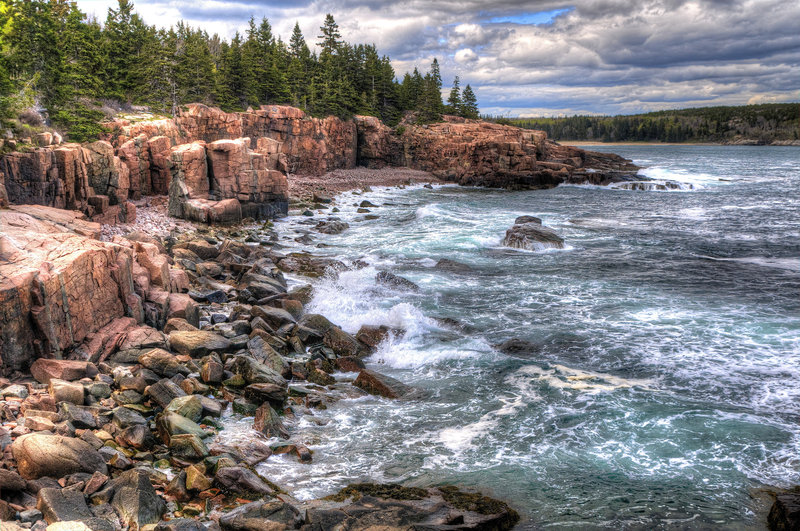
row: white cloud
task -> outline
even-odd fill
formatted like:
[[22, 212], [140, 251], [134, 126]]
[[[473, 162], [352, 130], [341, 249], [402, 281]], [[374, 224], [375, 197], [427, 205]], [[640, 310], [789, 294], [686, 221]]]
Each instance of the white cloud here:
[[[340, 24], [343, 37], [350, 42], [376, 43], [381, 53], [390, 55], [398, 75], [417, 66], [424, 74], [434, 56], [439, 59], [446, 86], [456, 74], [475, 88], [483, 112], [528, 114], [617, 113], [701, 105], [732, 104], [766, 101], [797, 101], [797, 72], [800, 68], [800, 33], [796, 28], [800, 15], [800, 1], [787, 0], [519, 0], [441, 2], [429, 0], [311, 0], [295, 2], [288, 0], [137, 0], [136, 9], [149, 24], [170, 25], [181, 19], [227, 37], [246, 27], [248, 17], [268, 16], [276, 33], [287, 39], [296, 20], [312, 45], [325, 14], [331, 12]], [[548, 24], [495, 23], [491, 20], [521, 20], [531, 14], [572, 7]], [[78, 0], [79, 6], [104, 21], [107, 8], [117, 3], [111, 0]]]

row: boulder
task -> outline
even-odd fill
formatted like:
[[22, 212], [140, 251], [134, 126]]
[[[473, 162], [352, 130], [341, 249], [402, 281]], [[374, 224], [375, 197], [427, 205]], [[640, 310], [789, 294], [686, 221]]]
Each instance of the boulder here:
[[387, 271], [381, 271], [376, 276], [376, 282], [385, 285], [401, 290], [415, 292], [421, 291], [418, 285], [411, 281]]
[[564, 249], [564, 240], [559, 236], [553, 230], [543, 226], [539, 223], [533, 222], [526, 222], [528, 223], [516, 224], [506, 231], [506, 235], [502, 243], [504, 246], [529, 250], [541, 250], [551, 248], [560, 249]]
[[133, 531], [139, 530], [145, 525], [158, 523], [166, 511], [166, 505], [164, 501], [156, 492], [151, 483], [147, 472], [140, 469], [132, 469], [121, 474], [109, 482], [104, 489], [93, 496], [93, 500], [109, 502], [119, 515], [124, 525], [129, 527]]
[[257, 431], [268, 437], [288, 438], [289, 434], [283, 425], [280, 417], [268, 403], [264, 403], [256, 410], [255, 415], [253, 428]]
[[245, 467], [237, 466], [218, 468], [214, 478], [214, 484], [226, 491], [246, 495], [256, 495], [259, 497], [275, 495], [275, 490], [256, 474]]
[[163, 377], [170, 378], [178, 374], [188, 375], [191, 372], [171, 353], [159, 348], [146, 351], [138, 357], [139, 364], [148, 369]]
[[39, 382], [49, 384], [52, 379], [57, 379], [63, 381], [72, 381], [84, 378], [92, 378], [98, 374], [97, 368], [90, 362], [81, 361], [50, 359], [39, 358], [33, 363], [30, 368], [31, 373]]
[[354, 383], [355, 386], [371, 394], [395, 399], [407, 396], [414, 391], [412, 388], [395, 379], [368, 369], [365, 369], [360, 372]]
[[39, 490], [36, 507], [42, 514], [44, 519], [50, 524], [61, 521], [85, 521], [93, 518], [94, 516], [87, 505], [84, 496], [81, 492], [67, 489], [53, 488], [43, 488]]
[[225, 352], [231, 349], [232, 345], [230, 341], [224, 337], [212, 332], [197, 330], [195, 331], [174, 331], [169, 334], [169, 341], [171, 348], [181, 354], [188, 355], [192, 357], [201, 357], [213, 352]]
[[800, 529], [800, 492], [788, 492], [777, 495], [768, 515], [767, 520], [768, 526], [771, 531], [787, 531]]
[[222, 530], [239, 531], [261, 529], [265, 530], [294, 529], [300, 527], [304, 520], [299, 510], [293, 506], [281, 500], [262, 500], [243, 505], [221, 516], [219, 520]]
[[63, 402], [67, 402], [79, 405], [83, 405], [84, 401], [84, 388], [83, 384], [62, 380], [55, 378], [51, 378], [49, 384], [49, 393], [50, 395], [56, 403]]
[[37, 434], [22, 435], [14, 441], [11, 447], [20, 475], [27, 479], [35, 479], [45, 476], [60, 478], [76, 472], [92, 473], [97, 472], [107, 474], [107, 467], [105, 461], [93, 447], [82, 440], [55, 435]]

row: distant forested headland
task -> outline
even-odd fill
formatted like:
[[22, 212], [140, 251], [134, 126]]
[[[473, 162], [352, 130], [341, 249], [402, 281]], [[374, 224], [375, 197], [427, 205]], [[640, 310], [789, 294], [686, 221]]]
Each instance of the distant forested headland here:
[[652, 112], [644, 114], [611, 116], [578, 116], [555, 118], [509, 118], [487, 117], [493, 120], [529, 129], [543, 130], [554, 140], [617, 142], [719, 143], [750, 144], [800, 143], [800, 103], [787, 103], [783, 104], [764, 104], [740, 106], [721, 106]]
[[326, 17], [314, 42], [319, 46], [313, 52], [297, 24], [287, 43], [274, 33], [268, 19], [251, 20], [244, 34], [236, 33], [230, 40], [180, 22], [176, 27], [162, 28], [145, 24], [129, 0], [119, 0], [117, 8], [109, 9], [104, 23], [88, 17], [74, 3], [63, 0], [0, 0], [0, 126], [25, 137], [43, 116], [75, 142], [90, 139], [102, 132], [101, 120], [116, 110], [142, 106], [153, 112], [172, 113], [181, 105], [198, 101], [236, 112], [266, 104], [290, 104], [316, 116], [372, 115], [393, 126], [409, 111], [414, 111], [418, 123], [439, 122], [443, 113], [478, 119], [477, 99], [470, 84], [462, 88], [456, 77], [446, 105], [441, 96], [443, 82], [436, 59], [424, 75], [416, 69], [397, 80], [388, 56], [380, 54], [374, 45], [345, 43], [332, 14]]

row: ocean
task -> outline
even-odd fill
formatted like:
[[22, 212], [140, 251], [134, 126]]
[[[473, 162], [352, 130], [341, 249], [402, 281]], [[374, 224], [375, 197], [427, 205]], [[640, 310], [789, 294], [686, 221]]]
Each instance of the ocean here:
[[[294, 437], [314, 450], [314, 465], [304, 465], [285, 455], [271, 458], [258, 470], [302, 500], [322, 496], [357, 481], [403, 482], [408, 485], [458, 484], [504, 499], [525, 517], [519, 529], [634, 529], [720, 527], [729, 529], [762, 527], [770, 502], [768, 491], [800, 484], [800, 149], [790, 147], [617, 145], [587, 148], [618, 153], [645, 167], [644, 176], [682, 183], [676, 191], [637, 191], [587, 186], [564, 186], [542, 191], [510, 191], [449, 186], [393, 188], [339, 195], [336, 215], [351, 226], [340, 235], [319, 235], [309, 225], [328, 213], [309, 219], [297, 216], [276, 224], [287, 248], [336, 258], [359, 267], [314, 281], [314, 296], [306, 311], [320, 313], [353, 334], [362, 324], [387, 325], [404, 331], [386, 341], [367, 362], [368, 367], [423, 390], [425, 397], [401, 402], [369, 396], [345, 399], [289, 425]], [[536, 215], [565, 239], [565, 250], [526, 251], [502, 247], [502, 237], [518, 215]], [[379, 271], [389, 271], [420, 285], [417, 293], [375, 283]], [[434, 267], [442, 257], [470, 266], [459, 273]], [[228, 437], [247, 436], [246, 422], [229, 421]], [[364, 199], [375, 204], [373, 221], [356, 211]], [[496, 345], [520, 339], [517, 351], [504, 354]], [[293, 239], [309, 230], [315, 242], [301, 245]]]

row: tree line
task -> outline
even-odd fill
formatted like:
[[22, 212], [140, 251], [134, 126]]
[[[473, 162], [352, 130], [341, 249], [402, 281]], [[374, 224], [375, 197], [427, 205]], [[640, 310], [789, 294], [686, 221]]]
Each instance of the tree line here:
[[7, 125], [21, 112], [37, 103], [46, 109], [53, 125], [67, 132], [71, 140], [80, 141], [96, 137], [103, 130], [99, 122], [117, 106], [146, 106], [154, 112], [174, 114], [181, 105], [197, 102], [218, 106], [227, 111], [239, 111], [268, 104], [292, 104], [315, 116], [337, 116], [345, 119], [357, 114], [376, 116], [393, 126], [410, 110], [421, 124], [440, 121], [444, 112], [478, 119], [477, 99], [469, 84], [462, 90], [457, 77], [446, 104], [442, 99], [442, 79], [436, 58], [424, 75], [416, 68], [398, 81], [388, 56], [379, 54], [375, 45], [363, 44], [352, 45], [343, 40], [333, 15], [326, 15], [316, 42], [319, 52], [312, 50], [297, 23], [288, 43], [274, 34], [268, 19], [250, 20], [247, 29], [228, 40], [181, 22], [170, 29], [147, 25], [135, 11], [131, 0], [118, 0], [118, 7], [109, 9], [104, 24], [89, 18], [72, 2], [65, 0], [0, 0], [0, 120]]
[[723, 106], [661, 111], [635, 115], [607, 116], [578, 116], [555, 118], [512, 118], [486, 117], [495, 121], [529, 129], [544, 130], [553, 140], [579, 140], [609, 142], [634, 141], [667, 142], [729, 142], [744, 140], [765, 144], [782, 140], [797, 140], [800, 136], [800, 106], [796, 103], [782, 104], [764, 104], [740, 106]]

